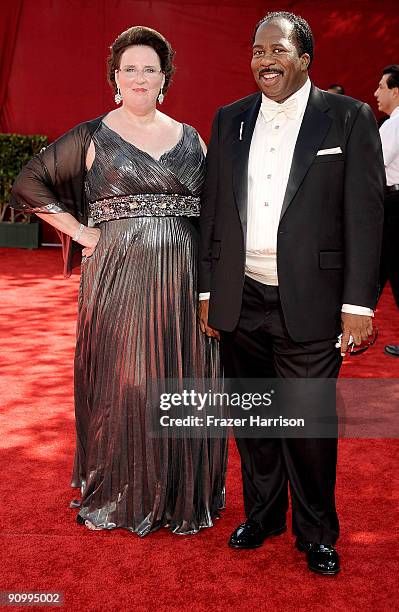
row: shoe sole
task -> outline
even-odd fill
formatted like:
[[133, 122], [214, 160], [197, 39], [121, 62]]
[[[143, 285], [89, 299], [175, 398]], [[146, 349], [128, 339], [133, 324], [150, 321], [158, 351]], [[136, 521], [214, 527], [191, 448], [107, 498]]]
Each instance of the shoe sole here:
[[230, 548], [239, 549], [254, 549], [263, 546], [265, 540], [270, 537], [275, 536], [281, 535], [287, 531], [287, 526], [282, 527], [276, 530], [272, 531], [265, 535], [264, 539], [258, 544], [248, 546], [236, 544], [231, 543], [229, 540], [228, 545]]
[[399, 357], [399, 355], [395, 354], [392, 353], [384, 349], [384, 354], [388, 355], [392, 357]]
[[334, 571], [322, 571], [308, 565], [308, 569], [311, 571], [320, 575], [337, 575], [341, 570], [341, 568], [338, 569]]
[[[320, 569], [313, 567], [308, 564], [308, 569], [313, 572], [322, 575], [334, 575], [338, 574], [341, 570], [341, 568], [338, 569], [333, 571], [321, 571]], [[306, 548], [300, 543], [296, 542], [295, 546], [300, 552], [305, 553], [306, 553]]]

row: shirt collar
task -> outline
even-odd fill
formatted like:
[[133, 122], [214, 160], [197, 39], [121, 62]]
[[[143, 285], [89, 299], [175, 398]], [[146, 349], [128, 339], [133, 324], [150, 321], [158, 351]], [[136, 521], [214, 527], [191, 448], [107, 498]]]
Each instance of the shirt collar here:
[[395, 116], [399, 114], [399, 106], [397, 106], [392, 112], [390, 116], [391, 117]]
[[[297, 118], [300, 118], [304, 113], [308, 100], [311, 88], [311, 82], [309, 76], [303, 86], [288, 98], [286, 99], [297, 99]], [[269, 103], [274, 101], [269, 98], [262, 92], [262, 101], [265, 100]]]

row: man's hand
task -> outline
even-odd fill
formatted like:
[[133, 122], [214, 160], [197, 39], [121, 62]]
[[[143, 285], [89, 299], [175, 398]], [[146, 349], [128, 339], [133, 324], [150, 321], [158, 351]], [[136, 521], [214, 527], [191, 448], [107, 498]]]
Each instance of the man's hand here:
[[200, 300], [199, 302], [198, 317], [199, 315], [200, 327], [201, 331], [210, 337], [217, 338], [215, 339], [220, 340], [220, 333], [216, 330], [209, 326], [208, 325], [209, 300]]
[[346, 313], [342, 312], [341, 315], [342, 330], [341, 349], [341, 355], [344, 356], [348, 348], [349, 337], [352, 336], [355, 345], [357, 346], [366, 341], [373, 333], [373, 328], [372, 317], [364, 315]]

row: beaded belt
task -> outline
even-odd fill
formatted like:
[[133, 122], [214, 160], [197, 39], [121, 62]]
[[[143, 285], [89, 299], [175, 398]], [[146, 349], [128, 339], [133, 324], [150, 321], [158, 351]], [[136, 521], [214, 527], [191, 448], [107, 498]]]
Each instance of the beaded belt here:
[[188, 196], [176, 194], [142, 194], [134, 195], [118, 196], [95, 201], [89, 203], [89, 215], [93, 219], [94, 223], [128, 217], [155, 216], [199, 216], [200, 212], [200, 198], [195, 196]]

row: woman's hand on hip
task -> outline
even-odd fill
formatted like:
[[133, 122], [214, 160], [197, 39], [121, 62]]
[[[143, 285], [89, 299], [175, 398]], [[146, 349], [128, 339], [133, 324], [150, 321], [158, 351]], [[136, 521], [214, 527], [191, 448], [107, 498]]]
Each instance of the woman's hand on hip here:
[[85, 227], [84, 230], [79, 238], [78, 242], [84, 247], [82, 251], [82, 255], [86, 257], [90, 257], [94, 252], [101, 235], [101, 231], [99, 228], [89, 227]]

